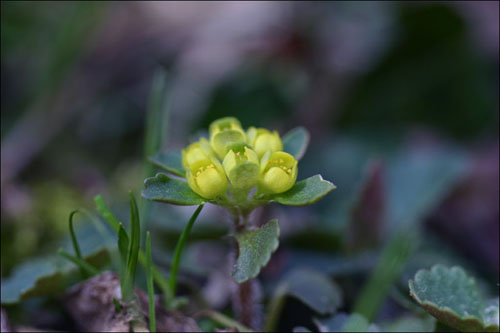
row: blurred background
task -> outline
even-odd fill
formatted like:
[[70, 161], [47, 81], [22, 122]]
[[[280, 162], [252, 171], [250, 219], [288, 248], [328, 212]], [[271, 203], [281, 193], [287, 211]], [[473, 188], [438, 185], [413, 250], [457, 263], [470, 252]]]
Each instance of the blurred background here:
[[[145, 174], [154, 171], [145, 160], [145, 132], [148, 106], [155, 76], [165, 73], [168, 110], [167, 130], [161, 149], [181, 149], [215, 118], [232, 115], [240, 119], [244, 127], [254, 125], [277, 129], [282, 135], [296, 126], [305, 126], [311, 133], [311, 145], [299, 166], [299, 179], [320, 173], [339, 188], [317, 204], [303, 209], [272, 206], [256, 215], [262, 219], [279, 217], [282, 232], [280, 248], [262, 274], [265, 295], [271, 292], [283, 274], [297, 267], [309, 267], [335, 278], [344, 293], [344, 311], [351, 311], [382, 252], [382, 260], [400, 259], [393, 270], [387, 269], [388, 286], [399, 283], [401, 292], [366, 293], [376, 302], [373, 319], [383, 320], [403, 311], [401, 295], [407, 296], [407, 281], [418, 268], [427, 268], [436, 263], [461, 264], [484, 283], [485, 288], [498, 294], [499, 251], [499, 2], [398, 2], [118, 2], [1, 2], [1, 280], [13, 274], [15, 267], [41, 255], [51, 255], [67, 235], [68, 212], [80, 207], [93, 208], [92, 198], [100, 192], [118, 214], [127, 217], [127, 190], [139, 195]], [[195, 229], [187, 252], [185, 280], [199, 287], [215, 308], [223, 309], [229, 303], [220, 272], [213, 268], [226, 249], [217, 240], [229, 226], [217, 208], [207, 207]], [[153, 244], [164, 244], [154, 259], [168, 267], [168, 254], [193, 209], [152, 204], [147, 226], [154, 234]], [[297, 322], [280, 321], [280, 329], [310, 325], [309, 315]], [[305, 311], [290, 300], [286, 311]]]

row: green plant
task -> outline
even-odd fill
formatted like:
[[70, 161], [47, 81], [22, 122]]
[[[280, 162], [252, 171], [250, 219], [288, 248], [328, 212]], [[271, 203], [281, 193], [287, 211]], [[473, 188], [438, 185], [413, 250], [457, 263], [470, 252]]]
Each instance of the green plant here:
[[274, 219], [262, 225], [250, 218], [252, 211], [261, 206], [274, 202], [292, 206], [302, 206], [314, 203], [334, 189], [335, 185], [325, 180], [319, 174], [296, 183], [298, 172], [298, 162], [305, 152], [309, 139], [309, 133], [303, 128], [297, 128], [281, 138], [276, 131], [271, 132], [266, 129], [250, 127], [246, 132], [238, 120], [232, 117], [225, 117], [212, 122], [209, 128], [209, 136], [191, 144], [181, 152], [162, 152], [151, 158], [152, 162], [174, 176], [181, 176], [183, 180], [161, 173], [145, 180], [145, 188], [142, 193], [143, 197], [150, 200], [178, 205], [200, 205], [181, 236], [176, 250], [170, 278], [170, 292], [175, 293], [178, 260], [187, 234], [204, 204], [209, 203], [225, 208], [232, 217], [235, 245], [233, 251], [235, 263], [232, 275], [240, 289], [236, 309], [243, 324], [258, 329], [250, 296], [256, 282], [252, 280], [269, 261], [272, 253], [279, 247], [279, 222]]

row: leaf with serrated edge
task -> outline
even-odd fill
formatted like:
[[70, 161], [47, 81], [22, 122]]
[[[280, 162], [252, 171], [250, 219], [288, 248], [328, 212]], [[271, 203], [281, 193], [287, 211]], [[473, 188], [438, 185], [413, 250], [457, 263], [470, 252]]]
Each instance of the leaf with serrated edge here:
[[309, 143], [310, 137], [309, 132], [303, 127], [298, 127], [291, 130], [285, 134], [282, 140], [283, 144], [283, 151], [284, 151], [292, 155], [298, 160], [302, 158], [306, 150]]
[[483, 305], [475, 280], [467, 275], [465, 271], [460, 267], [456, 266], [449, 268], [439, 265], [434, 265], [431, 270], [419, 270], [416, 274], [414, 280], [409, 280], [410, 295], [428, 312], [442, 322], [449, 326], [462, 331], [489, 332], [498, 332], [498, 326], [491, 323], [485, 323], [483, 317], [484, 310]]
[[277, 219], [272, 219], [259, 229], [240, 232], [235, 235], [239, 248], [239, 255], [232, 274], [234, 279], [239, 284], [256, 277], [259, 273], [262, 267], [266, 265], [270, 259], [272, 253], [278, 248], [279, 242], [279, 225]]
[[185, 177], [185, 171], [182, 165], [182, 156], [180, 152], [176, 151], [168, 151], [166, 152], [161, 152], [150, 158], [149, 159], [153, 164], [173, 174], [181, 177]]
[[321, 175], [316, 175], [296, 183], [291, 189], [283, 193], [270, 196], [270, 199], [279, 203], [292, 206], [301, 206], [313, 204], [332, 191], [337, 187], [334, 184], [328, 181], [323, 179]]
[[198, 205], [206, 201], [200, 196], [193, 191], [186, 182], [178, 179], [171, 178], [165, 174], [159, 172], [155, 177], [147, 178], [145, 181], [145, 188], [141, 193], [144, 198], [150, 200], [169, 203], [177, 205]]

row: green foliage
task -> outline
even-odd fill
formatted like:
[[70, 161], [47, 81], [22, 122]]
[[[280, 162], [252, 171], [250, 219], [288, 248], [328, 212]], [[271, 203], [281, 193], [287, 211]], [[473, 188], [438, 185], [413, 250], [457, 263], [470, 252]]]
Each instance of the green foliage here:
[[279, 225], [277, 219], [272, 219], [260, 228], [256, 230], [248, 230], [236, 233], [235, 237], [237, 241], [239, 250], [239, 255], [235, 266], [232, 273], [234, 280], [238, 283], [242, 283], [257, 276], [262, 268], [267, 264], [270, 259], [272, 253], [278, 248], [279, 242]]
[[335, 189], [335, 185], [328, 181], [323, 179], [320, 175], [316, 175], [296, 183], [291, 189], [286, 192], [270, 196], [272, 200], [285, 205], [294, 206], [301, 206], [313, 204]]
[[343, 297], [340, 287], [329, 278], [321, 273], [311, 270], [298, 269], [291, 272], [276, 288], [268, 310], [268, 315], [265, 330], [271, 332], [276, 330], [276, 326], [282, 311], [287, 296], [294, 297], [304, 303], [318, 314], [323, 315], [332, 315], [342, 305]]
[[125, 301], [129, 301], [133, 298], [134, 294], [135, 279], [140, 243], [140, 226], [139, 215], [136, 201], [132, 193], [130, 191], [130, 240], [127, 252], [127, 256], [125, 273], [121, 275], [121, 285], [122, 299]]
[[283, 144], [283, 151], [284, 151], [294, 156], [296, 160], [300, 160], [304, 155], [310, 140], [310, 135], [308, 131], [303, 127], [298, 127], [293, 129], [284, 135], [282, 140]]
[[498, 315], [498, 299], [485, 303], [480, 294], [475, 280], [466, 273], [461, 267], [455, 266], [450, 268], [440, 265], [434, 265], [431, 270], [421, 270], [416, 273], [414, 280], [409, 280], [410, 294], [418, 304], [444, 324], [461, 331], [470, 332], [499, 332]]
[[165, 152], [160, 152], [149, 159], [155, 165], [163, 169], [168, 172], [181, 177], [185, 177], [185, 171], [182, 165], [182, 156], [180, 152], [176, 151], [169, 151]]
[[[204, 205], [205, 204], [201, 204], [195, 211], [188, 222], [177, 243], [175, 250], [171, 269], [170, 273], [169, 284], [171, 295], [173, 297], [175, 297], [177, 285], [177, 279], [179, 266], [183, 249], [185, 245], [186, 240], [196, 219], [200, 213]], [[174, 299], [170, 299], [166, 302], [170, 303]]]
[[[1, 288], [1, 304], [14, 304], [26, 299], [44, 296], [52, 296], [64, 291], [72, 281], [78, 280], [74, 264], [58, 256], [48, 256], [28, 261], [16, 267], [9, 278], [2, 279]], [[83, 255], [83, 259], [89, 264], [98, 268], [103, 267], [110, 262], [110, 252], [109, 248], [102, 246], [91, 253]]]
[[316, 323], [320, 332], [380, 332], [377, 326], [368, 322], [361, 314], [355, 313], [349, 315], [344, 313], [339, 313], [329, 318], [318, 320], [316, 320]]
[[149, 326], [150, 332], [156, 332], [156, 311], [154, 294], [153, 273], [153, 265], [152, 258], [151, 241], [150, 232], [148, 231], [146, 235], [146, 272], [147, 286], [149, 306]]
[[354, 312], [361, 314], [369, 320], [374, 320], [385, 298], [391, 287], [401, 273], [408, 259], [416, 248], [419, 236], [411, 230], [407, 230], [395, 235], [384, 248], [376, 266], [369, 280], [362, 290], [360, 295], [355, 304], [354, 308]]
[[149, 200], [174, 204], [179, 205], [198, 205], [204, 203], [206, 200], [194, 192], [185, 181], [180, 180], [168, 177], [166, 174], [158, 173], [155, 177], [147, 178], [145, 181], [145, 188], [142, 192], [142, 196]]
[[297, 270], [292, 272], [289, 276], [285, 278], [284, 284], [286, 284], [287, 294], [300, 300], [307, 305], [317, 313], [321, 315], [326, 315], [335, 313], [338, 308], [342, 305], [343, 299], [342, 292], [335, 282], [328, 277], [315, 271], [307, 270]]
[[99, 270], [79, 257], [78, 256], [74, 256], [70, 254], [63, 249], [59, 249], [58, 254], [72, 262], [80, 268], [81, 272], [83, 272], [84, 277], [88, 277], [93, 276], [99, 274]]

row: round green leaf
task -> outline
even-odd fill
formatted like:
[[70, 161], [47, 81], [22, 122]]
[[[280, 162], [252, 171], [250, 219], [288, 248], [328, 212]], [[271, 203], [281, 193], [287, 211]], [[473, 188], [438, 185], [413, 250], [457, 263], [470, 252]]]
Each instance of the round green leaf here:
[[206, 201], [200, 196], [193, 191], [186, 182], [181, 180], [170, 178], [166, 174], [158, 173], [155, 177], [147, 178], [145, 181], [145, 188], [141, 193], [143, 197], [149, 200], [169, 203], [177, 205], [198, 205]]
[[238, 233], [235, 235], [239, 248], [239, 255], [232, 274], [234, 279], [238, 283], [242, 283], [256, 277], [259, 273], [262, 267], [266, 265], [270, 259], [272, 253], [278, 248], [279, 242], [279, 225], [277, 219], [272, 219], [259, 229], [255, 230], [250, 230]]
[[455, 266], [450, 269], [441, 265], [436, 265], [430, 270], [419, 270], [416, 274], [414, 280], [409, 280], [410, 295], [428, 312], [445, 324], [461, 331], [486, 332], [499, 332], [498, 324], [492, 323], [485, 318], [485, 308], [480, 296], [475, 280], [471, 277], [460, 267]]

